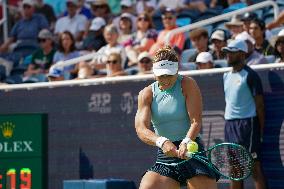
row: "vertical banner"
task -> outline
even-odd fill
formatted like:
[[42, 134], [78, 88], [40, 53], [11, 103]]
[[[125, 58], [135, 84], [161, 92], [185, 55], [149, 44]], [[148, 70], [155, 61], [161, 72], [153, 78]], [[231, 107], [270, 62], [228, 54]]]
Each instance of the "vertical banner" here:
[[47, 123], [45, 114], [17, 114], [15, 115], [0, 115], [0, 189], [44, 189], [46, 185], [46, 147]]

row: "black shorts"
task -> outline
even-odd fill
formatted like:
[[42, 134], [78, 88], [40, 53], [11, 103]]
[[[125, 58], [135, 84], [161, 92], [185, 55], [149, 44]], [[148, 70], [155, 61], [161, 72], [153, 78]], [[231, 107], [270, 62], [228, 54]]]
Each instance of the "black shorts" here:
[[[157, 154], [157, 158], [156, 163], [147, 171], [152, 171], [157, 173], [163, 176], [169, 177], [175, 180], [181, 184], [182, 185], [186, 185], [186, 181], [198, 175], [206, 175], [211, 178], [218, 180], [220, 176], [211, 169], [204, 164], [199, 161], [194, 159], [190, 159], [186, 161], [183, 160], [178, 158], [168, 157], [164, 154], [160, 148], [159, 147]], [[200, 138], [197, 138], [196, 141], [198, 143], [198, 147], [199, 147], [198, 151], [203, 151], [204, 149], [203, 145], [201, 142]], [[177, 142], [172, 142], [178, 147], [181, 141], [175, 141]], [[179, 162], [184, 162], [178, 165], [172, 165], [170, 164], [181, 163]]]
[[257, 117], [254, 117], [250, 118], [229, 120], [225, 120], [225, 141], [227, 142], [236, 143], [241, 145], [245, 147], [252, 155], [255, 160], [260, 160], [261, 144], [260, 137], [260, 131], [259, 122]]

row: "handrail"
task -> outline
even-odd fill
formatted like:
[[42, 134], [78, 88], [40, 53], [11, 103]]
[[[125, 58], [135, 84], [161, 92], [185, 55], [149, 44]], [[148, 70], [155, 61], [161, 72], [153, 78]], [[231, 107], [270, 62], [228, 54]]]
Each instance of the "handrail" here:
[[8, 37], [8, 25], [7, 21], [8, 23], [7, 14], [7, 0], [0, 0], [0, 2], [2, 5], [2, 19], [0, 21], [0, 25], [4, 24], [3, 25], [3, 36], [4, 42], [7, 41]]
[[[125, 82], [134, 81], [145, 80], [154, 79], [154, 75], [152, 74], [148, 74], [144, 75], [137, 75], [112, 77], [88, 79], [76, 80], [58, 81], [54, 82], [36, 83], [22, 84], [4, 85], [0, 85], [0, 92], [6, 91], [17, 90], [30, 90], [42, 88], [68, 87], [77, 86], [81, 86], [96, 85], [112, 83], [119, 82]], [[215, 74], [222, 73], [232, 70], [230, 69], [232, 68], [229, 67], [225, 68], [220, 68], [203, 70], [181, 71], [178, 73], [182, 75], [197, 76], [201, 76]], [[250, 66], [255, 70], [274, 69], [279, 69], [284, 70], [284, 62], [282, 63], [265, 64], [259, 65], [254, 65]]]
[[279, 14], [279, 8], [276, 2], [269, 0], [267, 1], [266, 1], [249, 6], [244, 8], [227, 13], [204, 20], [185, 26], [174, 29], [167, 33], [165, 40], [166, 40], [166, 44], [169, 44], [170, 40], [172, 36], [179, 33], [183, 33], [187, 31], [213, 23], [232, 17], [233, 15], [246, 13], [247, 12], [262, 8], [269, 6], [273, 6], [274, 10], [274, 18], [276, 19]]

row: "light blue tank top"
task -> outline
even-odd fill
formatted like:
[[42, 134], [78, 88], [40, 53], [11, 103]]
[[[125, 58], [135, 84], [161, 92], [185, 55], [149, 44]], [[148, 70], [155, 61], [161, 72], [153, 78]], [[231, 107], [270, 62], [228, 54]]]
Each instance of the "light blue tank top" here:
[[172, 141], [178, 141], [183, 139], [186, 135], [189, 129], [190, 125], [190, 121], [187, 110], [185, 98], [182, 92], [182, 84], [181, 86], [182, 76], [178, 74], [178, 78], [176, 82], [173, 87], [164, 91], [160, 90], [159, 86], [157, 81], [151, 85], [152, 89], [153, 97], [151, 108], [152, 108], [152, 117], [151, 121], [153, 125], [156, 134], [160, 136], [166, 137]]

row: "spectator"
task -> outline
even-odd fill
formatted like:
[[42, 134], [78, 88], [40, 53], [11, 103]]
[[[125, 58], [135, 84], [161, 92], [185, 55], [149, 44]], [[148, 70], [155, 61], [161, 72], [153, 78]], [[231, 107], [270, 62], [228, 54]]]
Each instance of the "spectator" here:
[[225, 23], [225, 27], [229, 30], [231, 35], [231, 39], [235, 39], [236, 35], [237, 35], [243, 32], [244, 30], [243, 26], [243, 22], [241, 21], [239, 16], [235, 15], [236, 16], [233, 16], [230, 22]]
[[284, 29], [283, 29], [278, 33], [277, 38], [276, 36], [274, 40], [275, 45], [274, 45], [277, 58], [275, 62], [277, 63], [284, 62]]
[[110, 8], [108, 4], [107, 0], [90, 0], [87, 2], [89, 2], [91, 6], [91, 10], [93, 17], [103, 17], [107, 24], [111, 24], [113, 19]]
[[[74, 37], [71, 32], [67, 31], [65, 31], [59, 35], [59, 44], [58, 49], [55, 54], [53, 60], [53, 61], [55, 64], [61, 61], [65, 61], [71, 59], [76, 58], [80, 56], [79, 52], [77, 51], [75, 45], [75, 41]], [[76, 66], [72, 65], [70, 66], [64, 67], [63, 71], [64, 75], [64, 78], [68, 80], [68, 79], [72, 79], [76, 77], [77, 71], [77, 70]]]
[[[177, 28], [176, 21], [176, 12], [172, 9], [167, 8], [164, 12], [163, 11], [162, 18], [163, 24], [165, 29], [160, 32], [157, 39], [156, 43], [152, 46], [149, 52], [151, 56], [155, 54], [157, 50], [164, 46], [165, 46], [166, 35], [172, 30], [176, 28]], [[173, 47], [176, 46], [180, 49], [183, 49], [185, 41], [185, 37], [183, 33], [180, 33], [173, 36], [172, 37], [169, 42], [169, 45]]]
[[124, 49], [123, 46], [118, 43], [118, 39], [119, 35], [117, 28], [113, 25], [107, 25], [104, 30], [104, 37], [107, 43], [107, 45], [106, 45], [101, 48], [100, 48], [98, 52], [99, 56], [94, 57], [94, 58], [91, 63], [91, 65], [92, 69], [97, 70], [105, 69], [106, 67], [106, 58], [112, 52], [120, 54], [121, 56], [122, 61], [121, 62], [122, 68], [125, 68], [126, 58], [126, 54]]
[[137, 57], [139, 53], [145, 51], [149, 52], [149, 51], [151, 47], [155, 42], [157, 38], [157, 32], [154, 28], [153, 22], [151, 16], [147, 13], [145, 12], [138, 15], [137, 24], [137, 31], [134, 35], [132, 39], [126, 43], [126, 50], [127, 56], [129, 59], [129, 65], [135, 64], [139, 61], [137, 61]]
[[101, 17], [97, 17], [95, 18], [94, 18], [89, 29], [88, 35], [86, 37], [83, 41], [82, 49], [89, 51], [97, 51], [102, 47], [106, 45], [106, 42], [103, 35], [103, 31], [106, 24], [105, 20]]
[[266, 28], [265, 27], [265, 22], [259, 19], [254, 19], [256, 20], [252, 20], [250, 26], [249, 34], [254, 38], [255, 42], [255, 47], [256, 51], [257, 51], [265, 56], [270, 55], [274, 55], [274, 50], [273, 48], [265, 37], [266, 33], [265, 35]]
[[54, 67], [56, 66], [51, 66], [50, 70], [49, 68], [49, 74], [48, 72], [47, 77], [49, 82], [58, 81], [63, 81], [64, 79], [64, 74], [62, 69], [60, 68]]
[[45, 75], [48, 71], [53, 62], [53, 58], [55, 53], [55, 50], [53, 44], [53, 37], [52, 33], [48, 30], [46, 29], [42, 29], [44, 30], [41, 30], [38, 36], [38, 40], [41, 48], [32, 54], [31, 62], [28, 67], [27, 71], [24, 74], [26, 80], [32, 77], [37, 79], [37, 80], [42, 82], [46, 80]]
[[198, 28], [191, 31], [190, 30], [189, 37], [190, 39], [194, 48], [196, 48], [196, 53], [195, 53], [191, 56], [189, 58], [188, 62], [195, 62], [196, 60], [197, 55], [202, 52], [209, 52], [208, 42], [209, 40], [208, 34], [207, 30], [206, 30], [202, 28]]
[[126, 43], [133, 38], [132, 28], [134, 23], [132, 23], [131, 16], [131, 14], [127, 13], [123, 13], [120, 17], [119, 24], [119, 28], [120, 32], [118, 40], [118, 43], [122, 44], [120, 45], [126, 46]]
[[70, 31], [74, 37], [76, 41], [80, 42], [83, 38], [84, 32], [86, 28], [87, 22], [87, 18], [83, 15], [81, 15], [77, 13], [78, 7], [78, 0], [67, 0], [66, 2], [68, 15], [61, 18], [57, 20], [55, 27], [55, 34], [60, 35], [62, 32], [66, 31]]
[[284, 10], [282, 10], [282, 11], [275, 20], [273, 20], [270, 24], [269, 22], [266, 27], [269, 31], [270, 30], [274, 28], [276, 28], [282, 26], [283, 23], [284, 25]]
[[[80, 14], [85, 16], [88, 20], [92, 20], [93, 16], [90, 9], [89, 8], [85, 6], [85, 0], [78, 0], [78, 8], [77, 12]], [[68, 15], [67, 11], [65, 11], [64, 16], [67, 16]]]
[[44, 15], [48, 22], [50, 27], [50, 29], [54, 29], [54, 26], [56, 21], [56, 17], [53, 9], [52, 6], [49, 5], [43, 2], [43, 0], [36, 0], [35, 8], [35, 12], [40, 14]]
[[245, 13], [241, 19], [242, 23], [243, 21], [243, 25], [244, 31], [245, 31], [249, 33], [250, 25], [252, 20], [257, 19], [258, 19], [258, 17], [255, 13], [251, 12], [246, 12], [248, 13]]
[[196, 59], [196, 63], [197, 67], [198, 70], [203, 69], [210, 69], [214, 68], [213, 59], [212, 55], [208, 52], [203, 52], [199, 53]]
[[114, 17], [113, 23], [118, 29], [119, 27], [119, 23], [121, 19], [121, 15], [123, 15], [125, 15], [126, 12], [131, 18], [132, 22], [132, 32], [135, 32], [136, 30], [136, 16], [133, 15], [134, 11], [133, 4], [131, 0], [121, 0], [120, 4], [121, 6], [121, 14], [120, 16], [119, 16], [115, 18]]
[[[39, 14], [34, 13], [34, 4], [33, 0], [24, 0], [23, 3], [23, 18], [16, 23], [13, 27], [8, 39], [5, 43], [1, 45], [0, 50], [1, 53], [9, 51], [9, 47], [11, 51], [13, 47], [25, 44], [37, 46], [37, 36], [41, 29], [48, 28], [48, 23], [45, 17]], [[13, 46], [9, 46], [13, 43], [15, 43]]]
[[127, 75], [127, 74], [122, 67], [122, 60], [120, 54], [116, 53], [110, 53], [107, 58], [106, 65], [107, 63], [106, 69], [107, 67], [107, 77], [123, 76]]
[[249, 65], [264, 64], [268, 63], [267, 62], [264, 56], [255, 50], [254, 46], [255, 44], [255, 40], [246, 32], [242, 32], [241, 34], [237, 35], [235, 39], [242, 40], [246, 42], [248, 48], [246, 56], [246, 64]]
[[221, 49], [227, 45], [227, 40], [228, 38], [225, 30], [217, 29], [212, 34], [210, 39], [212, 46], [212, 47], [211, 51], [210, 51], [212, 55], [214, 60], [220, 59], [224, 59], [226, 58], [225, 53]]
[[138, 57], [138, 66], [139, 70], [137, 74], [139, 75], [146, 74], [151, 74], [152, 72], [152, 58], [149, 53], [145, 51], [145, 52], [140, 53]]
[[[243, 40], [234, 40], [229, 43], [227, 47], [223, 48], [227, 55], [228, 64], [232, 66], [232, 70], [224, 74], [223, 79], [226, 105], [224, 119], [225, 117], [225, 141], [242, 145], [250, 152], [255, 160], [252, 171], [252, 176], [257, 189], [265, 189], [265, 178], [262, 171], [261, 162], [261, 139], [263, 135], [264, 126], [265, 122], [263, 92], [261, 81], [257, 73], [245, 64], [246, 59], [247, 45]], [[243, 181], [231, 181], [231, 188], [243, 188]]]

